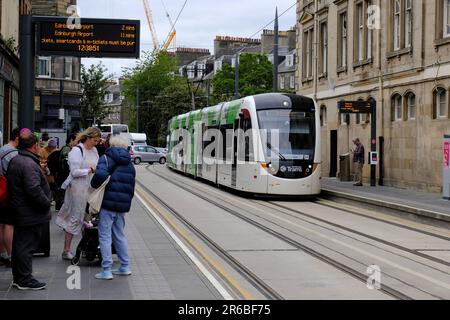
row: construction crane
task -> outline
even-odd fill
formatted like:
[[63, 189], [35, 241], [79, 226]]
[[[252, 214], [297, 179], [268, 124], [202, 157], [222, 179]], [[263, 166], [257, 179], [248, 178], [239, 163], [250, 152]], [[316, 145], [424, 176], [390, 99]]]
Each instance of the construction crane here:
[[166, 51], [172, 42], [173, 40], [173, 48], [176, 48], [176, 33], [175, 26], [168, 12], [163, 0], [161, 0], [161, 2], [166, 13], [166, 17], [167, 17], [171, 26], [171, 30], [172, 30], [167, 40], [163, 46], [163, 50], [165, 50]]
[[160, 45], [158, 40], [156, 30], [153, 21], [152, 14], [148, 0], [143, 0], [144, 7], [147, 19], [152, 37], [154, 46], [154, 49], [156, 52], [160, 50]]

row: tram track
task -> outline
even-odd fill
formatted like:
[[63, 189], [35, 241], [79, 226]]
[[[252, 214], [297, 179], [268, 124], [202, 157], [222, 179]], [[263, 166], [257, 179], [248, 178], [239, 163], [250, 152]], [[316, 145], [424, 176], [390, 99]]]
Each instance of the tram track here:
[[[302, 216], [310, 218], [320, 222], [355, 234], [378, 242], [386, 245], [409, 253], [446, 266], [450, 266], [450, 262], [419, 252], [413, 249], [408, 248], [397, 244], [390, 241], [385, 240], [351, 228], [346, 227], [340, 224], [334, 223], [320, 218], [296, 209], [290, 208], [286, 206], [270, 201], [268, 203], [274, 206]], [[261, 205], [270, 209], [274, 209], [274, 208], [263, 203], [258, 203]], [[436, 269], [428, 265], [426, 266], [442, 272], [442, 270]], [[297, 216], [286, 213], [292, 217], [297, 218]], [[443, 240], [450, 241], [448, 238]], [[449, 275], [450, 273], [444, 272]], [[416, 261], [414, 262], [421, 263]]]
[[[302, 219], [297, 215], [301, 215], [319, 222], [369, 239], [408, 253], [412, 255], [426, 259], [443, 265], [449, 268], [450, 264], [449, 262], [415, 250], [397, 244], [359, 231], [327, 220], [322, 219], [302, 211], [285, 206], [272, 201], [252, 201], [252, 202], [267, 208], [301, 221], [318, 226], [347, 237], [350, 237], [334, 229], [327, 228], [322, 225], [315, 224], [310, 221]], [[378, 221], [430, 236], [438, 238], [446, 241], [450, 241], [450, 237], [445, 236], [416, 228], [407, 226], [392, 222], [388, 220], [380, 219], [363, 214], [359, 214], [347, 209], [342, 209], [338, 207], [316, 203], [321, 206], [324, 206]], [[392, 254], [395, 254], [401, 257], [443, 273], [450, 275], [450, 273], [441, 270], [429, 265], [402, 255], [393, 252], [355, 238], [351, 237], [354, 240], [380, 249]], [[165, 180], [165, 177], [152, 170], [151, 172], [158, 175]], [[268, 206], [264, 203], [269, 203], [279, 209]], [[177, 179], [182, 185], [187, 183], [178, 179]], [[196, 186], [189, 184], [190, 187], [200, 189]], [[295, 215], [285, 212], [284, 210], [289, 211]], [[175, 175], [179, 174], [176, 172], [171, 172]], [[202, 191], [206, 191], [206, 189], [202, 187]]]
[[[283, 300], [283, 297], [261, 279], [228, 253], [227, 251], [223, 249], [214, 241], [203, 232], [190, 222], [181, 214], [175, 209], [168, 204], [143, 184], [137, 180], [137, 184], [148, 194], [163, 207], [174, 216], [186, 227], [203, 241], [210, 248], [219, 256], [229, 263], [229, 264], [236, 272], [242, 276], [267, 299], [274, 300]], [[233, 283], [228, 283], [229, 287], [234, 287]], [[222, 279], [226, 281], [228, 279]]]
[[[237, 210], [230, 208], [229, 203], [222, 199], [218, 200], [214, 200], [205, 195], [205, 191], [201, 190], [197, 187], [190, 184], [189, 185], [177, 179], [170, 179], [153, 170], [152, 171], [149, 166], [146, 169], [153, 174], [170, 183], [219, 208], [246, 222], [251, 225], [260, 229], [268, 233], [274, 237], [312, 256], [321, 261], [326, 263], [343, 272], [365, 283], [367, 280], [367, 274], [361, 272], [340, 262], [335, 259], [328, 256], [287, 236], [286, 235], [252, 219]], [[406, 300], [411, 300], [413, 298], [389, 286], [382, 284], [380, 290], [381, 291], [386, 294], [397, 299]], [[412, 284], [406, 283], [400, 279], [390, 276], [391, 277], [407, 285], [434, 297], [438, 299], [442, 299], [441, 297], [433, 295], [434, 294], [422, 290], [416, 287]], [[292, 233], [296, 233], [263, 217], [259, 216], [258, 217], [287, 231]], [[330, 248], [328, 248], [338, 253], [363, 265], [364, 264]], [[228, 205], [223, 205], [224, 201]], [[230, 204], [235, 207], [235, 204]]]

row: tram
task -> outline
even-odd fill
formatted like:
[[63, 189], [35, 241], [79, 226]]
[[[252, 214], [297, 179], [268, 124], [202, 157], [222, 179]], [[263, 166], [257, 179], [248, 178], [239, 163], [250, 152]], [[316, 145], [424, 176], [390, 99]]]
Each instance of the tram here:
[[318, 195], [320, 191], [321, 168], [320, 123], [319, 111], [314, 100], [304, 96], [280, 93], [269, 93], [246, 97], [173, 117], [169, 122], [168, 153], [167, 165], [172, 169], [194, 177], [210, 181], [218, 185], [254, 194], [271, 195]]

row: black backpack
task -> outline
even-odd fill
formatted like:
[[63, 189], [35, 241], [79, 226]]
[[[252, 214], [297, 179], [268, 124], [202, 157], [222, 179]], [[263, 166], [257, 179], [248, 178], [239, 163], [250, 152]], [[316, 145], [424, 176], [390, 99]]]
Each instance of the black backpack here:
[[58, 174], [60, 166], [59, 162], [61, 151], [62, 150], [56, 150], [49, 154], [47, 161], [47, 165], [50, 171], [50, 174], [56, 177]]

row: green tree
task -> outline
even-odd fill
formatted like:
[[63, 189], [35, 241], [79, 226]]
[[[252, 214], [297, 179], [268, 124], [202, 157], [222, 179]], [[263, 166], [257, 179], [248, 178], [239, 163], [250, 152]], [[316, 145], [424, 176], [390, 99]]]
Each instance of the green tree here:
[[[266, 55], [260, 54], [241, 54], [239, 58], [239, 92], [241, 96], [245, 96], [268, 92], [272, 92], [273, 84], [273, 65], [268, 59]], [[213, 87], [213, 95], [215, 102], [231, 100], [234, 98], [235, 74], [235, 69], [229, 65], [224, 65], [222, 69], [216, 74], [212, 81]]]
[[[166, 145], [167, 127], [168, 122], [173, 116], [187, 112], [192, 109], [191, 94], [185, 79], [175, 75], [174, 73], [177, 68], [177, 59], [166, 52], [159, 53], [149, 53], [132, 68], [125, 69], [124, 96], [128, 106], [129, 124], [130, 130], [137, 132], [138, 131], [136, 118], [139, 118], [139, 132], [145, 132], [151, 145]], [[137, 104], [139, 101], [139, 116], [137, 114]], [[199, 99], [197, 101], [201, 107], [203, 102]]]
[[87, 120], [91, 118], [102, 121], [110, 112], [109, 108], [105, 105], [104, 98], [108, 87], [113, 76], [107, 74], [107, 69], [100, 63], [96, 65], [91, 65], [87, 70], [83, 64], [81, 70], [81, 82], [82, 96], [80, 106], [81, 104], [81, 112], [83, 128], [91, 125], [92, 121]]

